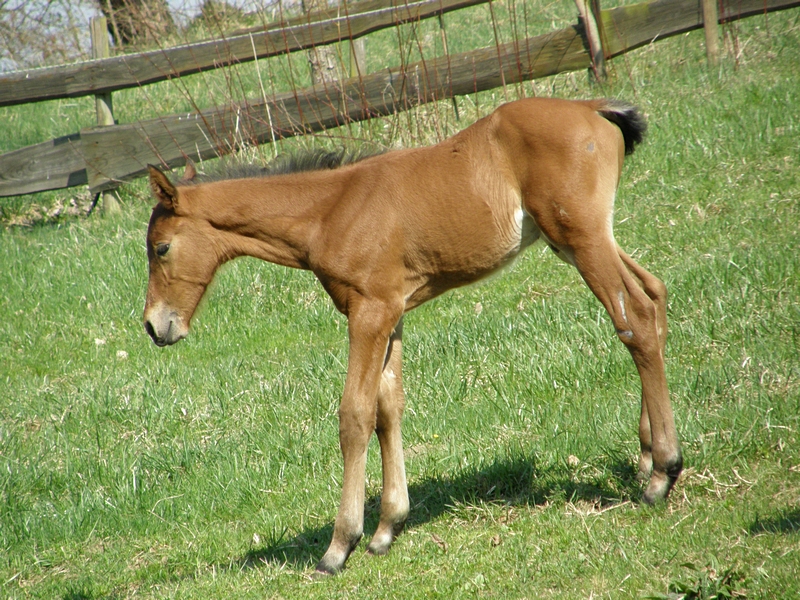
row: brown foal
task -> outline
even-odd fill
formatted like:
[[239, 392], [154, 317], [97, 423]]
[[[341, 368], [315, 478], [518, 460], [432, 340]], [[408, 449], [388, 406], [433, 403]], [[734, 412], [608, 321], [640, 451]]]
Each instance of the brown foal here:
[[186, 337], [193, 313], [220, 264], [243, 255], [314, 272], [337, 307], [348, 318], [349, 362], [339, 413], [341, 450], [344, 463], [343, 489], [331, 543], [316, 569], [329, 573], [340, 571], [363, 533], [366, 453], [371, 433], [377, 433], [382, 457], [383, 487], [379, 525], [367, 549], [374, 554], [386, 553], [410, 512], [400, 432], [404, 401], [401, 372], [402, 322], [405, 313], [450, 289], [480, 280], [505, 266], [540, 237], [564, 260], [574, 266], [608, 312], [620, 340], [630, 351], [642, 383], [639, 472], [649, 482], [643, 501], [650, 503], [666, 498], [682, 470], [682, 459], [667, 388], [663, 357], [667, 332], [665, 285], [620, 250], [613, 235], [613, 208], [624, 156], [642, 139], [646, 122], [633, 106], [610, 100], [577, 101], [526, 99], [504, 105], [456, 135], [434, 146], [395, 151], [336, 168], [268, 177], [254, 177], [197, 183], [192, 165], [176, 185], [155, 167], [150, 167], [150, 184], [158, 203], [153, 210], [147, 234], [149, 279], [144, 316], [145, 329], [159, 347]]

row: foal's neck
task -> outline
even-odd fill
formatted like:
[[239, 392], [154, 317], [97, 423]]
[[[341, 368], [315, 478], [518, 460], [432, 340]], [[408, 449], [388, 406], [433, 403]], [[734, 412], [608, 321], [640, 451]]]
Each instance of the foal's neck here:
[[268, 177], [218, 181], [191, 188], [193, 209], [219, 233], [218, 240], [223, 260], [246, 255], [286, 266], [309, 269], [309, 249], [329, 206], [338, 201], [343, 192], [347, 176], [341, 169]]

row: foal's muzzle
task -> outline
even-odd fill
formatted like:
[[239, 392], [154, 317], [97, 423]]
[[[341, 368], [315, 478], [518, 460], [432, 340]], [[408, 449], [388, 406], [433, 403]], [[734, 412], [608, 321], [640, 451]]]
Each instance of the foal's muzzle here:
[[161, 347], [173, 344], [184, 338], [188, 333], [188, 329], [184, 326], [183, 321], [176, 313], [168, 310], [159, 309], [145, 311], [144, 326], [146, 331], [156, 345]]

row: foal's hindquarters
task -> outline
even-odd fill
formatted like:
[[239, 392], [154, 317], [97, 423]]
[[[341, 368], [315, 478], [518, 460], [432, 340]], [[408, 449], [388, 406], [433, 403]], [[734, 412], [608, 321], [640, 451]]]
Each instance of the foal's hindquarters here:
[[[629, 350], [641, 379], [642, 395], [639, 431], [640, 443], [639, 478], [650, 481], [642, 499], [650, 504], [666, 498], [682, 470], [682, 458], [667, 386], [664, 361], [667, 330], [666, 305], [667, 292], [664, 283], [639, 265], [617, 245], [613, 233], [613, 208], [627, 142], [616, 125], [599, 115], [616, 109], [615, 105], [603, 106], [604, 100], [568, 106], [578, 114], [571, 115], [560, 106], [546, 103], [539, 108], [541, 119], [534, 124], [519, 112], [503, 126], [510, 146], [519, 149], [509, 154], [522, 185], [524, 209], [535, 221], [542, 235], [561, 258], [574, 265], [610, 316], [618, 337]], [[524, 154], [548, 157], [543, 161], [529, 161]], [[513, 104], [502, 108], [515, 112], [518, 107]], [[612, 113], [611, 118], [626, 118]]]
[[329, 573], [339, 571], [362, 535], [366, 449], [373, 430], [378, 435], [383, 463], [383, 489], [380, 523], [368, 551], [383, 555], [405, 523], [409, 508], [400, 426], [404, 403], [401, 370], [402, 314], [450, 288], [471, 283], [508, 264], [515, 254], [541, 236], [561, 258], [574, 266], [608, 312], [619, 339], [629, 350], [642, 381], [639, 470], [642, 478], [650, 480], [643, 498], [649, 504], [667, 497], [683, 466], [668, 392], [664, 364], [666, 333], [666, 287], [620, 249], [613, 236], [613, 207], [624, 155], [641, 137], [644, 126], [631, 106], [603, 101], [578, 102], [532, 99], [508, 104], [452, 138], [430, 148], [395, 153], [367, 161], [347, 196], [368, 198], [359, 211], [344, 210], [351, 220], [346, 230], [360, 232], [358, 239], [339, 234], [338, 244], [358, 244], [362, 266], [355, 270], [350, 256], [342, 268], [333, 260], [315, 271], [349, 322], [350, 348], [348, 372], [340, 410], [340, 441], [344, 462], [343, 491], [332, 542], [316, 569]]

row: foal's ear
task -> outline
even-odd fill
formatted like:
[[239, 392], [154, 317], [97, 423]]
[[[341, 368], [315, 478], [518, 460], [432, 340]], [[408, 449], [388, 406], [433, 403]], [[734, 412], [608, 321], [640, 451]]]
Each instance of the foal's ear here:
[[197, 171], [195, 165], [193, 161], [189, 159], [187, 159], [184, 173], [182, 179], [186, 181], [192, 181], [197, 175]]
[[177, 206], [177, 190], [163, 172], [157, 167], [153, 165], [148, 165], [150, 187], [153, 194], [158, 201], [166, 208], [173, 211]]

